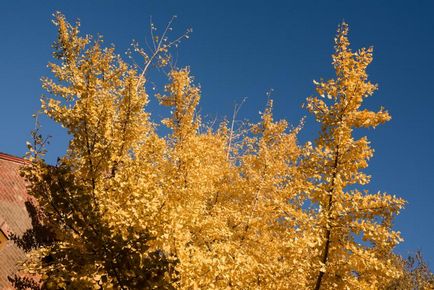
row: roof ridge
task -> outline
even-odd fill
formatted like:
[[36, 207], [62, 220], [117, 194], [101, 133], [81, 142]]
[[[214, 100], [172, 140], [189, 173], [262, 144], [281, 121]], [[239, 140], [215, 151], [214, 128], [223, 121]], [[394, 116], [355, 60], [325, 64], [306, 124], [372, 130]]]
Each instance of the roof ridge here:
[[18, 163], [24, 164], [28, 162], [26, 159], [9, 154], [1, 152], [0, 153], [0, 159], [1, 159]]

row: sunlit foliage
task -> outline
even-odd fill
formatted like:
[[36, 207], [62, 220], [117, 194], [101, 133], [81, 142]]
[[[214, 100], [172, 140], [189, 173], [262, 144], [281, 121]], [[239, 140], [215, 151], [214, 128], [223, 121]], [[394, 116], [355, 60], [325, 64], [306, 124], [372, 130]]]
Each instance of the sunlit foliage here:
[[361, 108], [365, 98], [370, 97], [378, 87], [368, 81], [366, 69], [372, 60], [372, 48], [362, 49], [352, 53], [347, 36], [348, 28], [345, 23], [340, 26], [335, 41], [335, 52], [333, 56], [333, 64], [337, 78], [326, 81], [315, 82], [317, 94], [321, 97], [311, 97], [307, 99], [307, 108], [321, 124], [321, 132], [319, 137], [303, 159], [301, 166], [310, 180], [309, 193], [310, 200], [320, 205], [313, 226], [318, 237], [314, 251], [316, 256], [312, 261], [316, 273], [312, 278], [314, 289], [327, 289], [349, 287], [349, 289], [377, 289], [402, 275], [396, 264], [392, 252], [393, 247], [401, 240], [399, 233], [391, 230], [393, 218], [405, 204], [402, 199], [383, 193], [371, 194], [361, 188], [369, 182], [370, 176], [363, 172], [373, 154], [366, 136], [356, 140], [353, 135], [353, 129], [374, 127], [391, 119], [389, 114], [382, 109], [376, 112]]
[[[48, 237], [35, 239], [37, 246], [28, 246], [29, 255], [22, 271], [39, 275], [41, 288], [47, 289], [385, 289], [394, 285], [409, 285], [421, 277], [428, 277], [425, 271], [411, 272], [402, 260], [391, 251], [400, 240], [399, 232], [392, 230], [394, 217], [404, 205], [403, 199], [383, 193], [370, 194], [362, 188], [371, 178], [362, 171], [373, 154], [366, 137], [354, 138], [353, 129], [375, 127], [389, 120], [390, 116], [383, 108], [376, 112], [361, 108], [364, 100], [378, 88], [367, 80], [366, 68], [372, 60], [372, 48], [350, 51], [347, 24], [341, 24], [336, 38], [333, 59], [336, 77], [328, 81], [315, 82], [318, 95], [307, 99], [306, 107], [321, 125], [320, 136], [313, 142], [300, 145], [296, 138], [304, 123], [292, 128], [285, 120], [274, 120], [273, 101], [269, 99], [260, 121], [235, 134], [234, 122], [223, 121], [215, 128], [205, 125], [197, 109], [202, 90], [196, 85], [189, 68], [173, 67], [169, 50], [190, 32], [171, 42], [166, 38], [169, 25], [161, 37], [156, 37], [152, 26], [152, 43], [150, 53], [134, 44], [134, 50], [145, 60], [142, 67], [123, 60], [112, 47], [104, 47], [102, 39], [79, 35], [79, 23], [70, 25], [61, 14], [56, 14], [54, 22], [58, 29], [58, 38], [54, 45], [54, 61], [48, 65], [54, 76], [41, 81], [49, 96], [42, 98], [41, 112], [66, 129], [71, 139], [65, 155], [54, 166], [44, 162], [45, 140], [36, 132], [33, 143], [29, 143], [29, 164], [22, 171], [29, 184], [29, 193], [35, 197], [42, 211], [37, 224]], [[170, 117], [154, 122], [148, 109], [147, 71], [153, 67], [169, 68], [168, 83], [162, 93], [154, 95], [159, 103], [170, 110]], [[165, 135], [156, 133], [157, 126], [165, 126]]]

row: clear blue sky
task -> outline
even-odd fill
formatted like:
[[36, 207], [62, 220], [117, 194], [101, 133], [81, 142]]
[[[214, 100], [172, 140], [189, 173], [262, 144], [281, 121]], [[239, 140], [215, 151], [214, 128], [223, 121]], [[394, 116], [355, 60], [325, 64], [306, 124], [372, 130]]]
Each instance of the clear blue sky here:
[[[396, 249], [403, 255], [420, 248], [433, 269], [434, 265], [434, 69], [434, 1], [219, 1], [140, 0], [134, 1], [97, 0], [71, 1], [42, 1], [0, 0], [0, 133], [0, 151], [20, 156], [26, 152], [25, 143], [33, 126], [32, 114], [37, 110], [42, 92], [39, 77], [49, 74], [45, 65], [51, 58], [51, 44], [57, 32], [50, 21], [52, 12], [60, 9], [70, 20], [81, 19], [83, 32], [104, 35], [107, 43], [114, 42], [121, 53], [129, 46], [132, 39], [143, 40], [147, 30], [150, 16], [161, 26], [173, 15], [178, 15], [174, 30], [181, 32], [190, 26], [194, 30], [191, 39], [181, 45], [177, 64], [189, 65], [203, 91], [201, 113], [213, 116], [230, 115], [235, 102], [248, 98], [240, 113], [240, 117], [256, 120], [266, 101], [265, 93], [269, 88], [274, 88], [275, 115], [296, 125], [307, 112], [300, 108], [305, 98], [314, 92], [312, 79], [332, 77], [331, 56], [333, 49], [333, 38], [338, 24], [344, 19], [350, 26], [350, 38], [353, 48], [374, 45], [374, 61], [369, 70], [371, 79], [379, 84], [380, 90], [366, 102], [367, 107], [374, 109], [383, 104], [393, 116], [392, 121], [374, 130], [365, 130], [360, 133], [368, 135], [376, 152], [367, 171], [374, 176], [369, 188], [373, 192], [380, 190], [403, 197], [408, 201], [407, 207], [396, 220], [396, 228], [402, 232], [405, 242]], [[58, 127], [46, 124], [44, 132], [54, 136], [49, 149], [52, 161], [64, 151], [67, 140]], [[316, 137], [316, 128], [310, 116], [301, 137], [302, 141]], [[154, 99], [151, 108], [156, 107]]]

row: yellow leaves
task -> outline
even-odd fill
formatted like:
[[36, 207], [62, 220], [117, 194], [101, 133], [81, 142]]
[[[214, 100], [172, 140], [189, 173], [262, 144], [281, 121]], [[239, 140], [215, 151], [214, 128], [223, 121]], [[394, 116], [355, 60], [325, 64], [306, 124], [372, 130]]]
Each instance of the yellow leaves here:
[[[373, 152], [366, 137], [355, 140], [353, 136], [353, 129], [363, 127], [367, 128], [376, 126], [390, 120], [389, 114], [382, 109], [378, 112], [373, 112], [366, 109], [360, 110], [364, 98], [371, 95], [378, 88], [367, 80], [366, 68], [372, 60], [372, 48], [360, 50], [354, 53], [349, 49], [348, 27], [344, 22], [339, 28], [335, 43], [335, 53], [332, 58], [336, 73], [336, 78], [328, 81], [314, 82], [318, 94], [322, 97], [326, 96], [331, 101], [323, 100], [318, 97], [307, 98], [307, 108], [321, 124], [321, 133], [315, 147], [306, 146], [301, 167], [311, 183], [310, 196], [320, 209], [317, 214], [318, 235], [322, 240], [320, 253], [317, 258], [321, 266], [315, 276], [315, 284], [321, 288], [338, 287], [344, 279], [359, 289], [360, 285], [375, 285], [371, 283], [378, 277], [386, 277], [384, 281], [390, 282], [394, 275], [390, 269], [391, 265], [386, 265], [384, 253], [391, 254], [392, 249], [400, 240], [399, 235], [391, 229], [391, 220], [403, 205], [403, 201], [388, 195], [363, 195], [357, 190], [345, 191], [346, 187], [367, 184], [371, 177], [360, 171], [368, 166], [367, 161], [372, 157]], [[358, 244], [356, 235], [361, 235], [363, 240], [369, 245]], [[364, 280], [372, 282], [364, 284]], [[359, 273], [355, 278], [353, 273]]]
[[320, 267], [319, 271], [323, 273], [326, 273], [326, 264], [325, 264], [321, 262], [320, 263]]
[[376, 113], [365, 109], [361, 111], [351, 112], [348, 116], [346, 120], [347, 121], [349, 126], [355, 127], [358, 128], [363, 127], [367, 128], [370, 127], [374, 127], [374, 128], [378, 125], [386, 122], [390, 120], [391, 118], [387, 111], [382, 110]]
[[165, 89], [168, 95], [163, 95], [157, 94], [157, 97], [161, 105], [173, 107], [173, 112], [170, 120], [165, 120], [164, 124], [171, 128], [176, 139], [180, 139], [185, 138], [199, 128], [199, 119], [195, 117], [195, 110], [200, 98], [200, 89], [192, 84], [192, 78], [190, 75], [188, 67], [180, 70], [173, 70], [168, 74], [171, 81], [171, 84], [166, 85]]
[[[71, 138], [67, 153], [55, 166], [47, 166], [39, 156], [23, 171], [30, 184], [30, 190], [50, 217], [44, 221], [53, 228], [58, 242], [32, 253], [32, 264], [27, 269], [45, 274], [43, 279], [57, 286], [66, 281], [78, 289], [104, 288], [165, 289], [173, 287], [184, 289], [304, 289], [320, 285], [324, 289], [363, 289], [386, 285], [399, 272], [390, 260], [392, 247], [401, 241], [399, 233], [391, 230], [392, 219], [404, 205], [404, 201], [386, 194], [367, 194], [356, 189], [347, 191], [348, 186], [361, 186], [369, 182], [370, 177], [364, 172], [373, 153], [367, 138], [353, 139], [353, 128], [372, 127], [391, 119], [386, 111], [374, 112], [360, 108], [365, 97], [372, 94], [376, 86], [368, 82], [365, 69], [372, 59], [372, 49], [352, 53], [349, 47], [347, 24], [342, 24], [338, 32], [333, 63], [336, 69], [336, 79], [314, 82], [319, 96], [307, 98], [306, 107], [323, 126], [316, 143], [308, 142], [303, 146], [297, 145], [297, 135], [304, 124], [290, 130], [286, 120], [275, 121], [273, 117], [273, 102], [269, 101], [259, 123], [247, 126], [239, 132], [225, 120], [216, 131], [203, 125], [196, 110], [201, 96], [188, 68], [173, 70], [169, 73], [164, 95], [156, 95], [161, 105], [170, 107], [171, 116], [160, 121], [173, 131], [165, 136], [158, 135], [146, 109], [148, 101], [144, 74], [115, 55], [114, 49], [103, 48], [102, 42], [78, 37], [78, 26], [71, 26], [58, 14], [59, 35], [55, 55], [60, 63], [50, 65], [55, 79], [43, 79], [43, 86], [52, 95], [41, 100], [41, 110], [70, 132]], [[43, 258], [49, 254], [56, 256], [52, 265], [43, 264]], [[39, 150], [30, 143], [31, 154], [38, 154]], [[165, 45], [157, 51], [167, 53]]]

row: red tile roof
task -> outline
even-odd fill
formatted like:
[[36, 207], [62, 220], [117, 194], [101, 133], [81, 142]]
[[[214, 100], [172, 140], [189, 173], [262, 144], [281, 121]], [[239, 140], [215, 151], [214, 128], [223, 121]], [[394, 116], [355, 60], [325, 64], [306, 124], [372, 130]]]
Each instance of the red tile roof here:
[[[27, 162], [23, 159], [0, 152], [0, 228], [7, 236], [10, 232], [21, 236], [25, 231], [31, 227], [31, 221], [27, 213], [25, 202], [30, 197], [26, 191], [26, 185], [24, 180], [19, 173], [21, 166]], [[0, 249], [0, 289], [12, 289], [6, 277], [16, 272], [18, 268], [16, 264], [25, 258], [24, 252], [20, 249], [11, 241], [7, 241], [6, 245]]]

